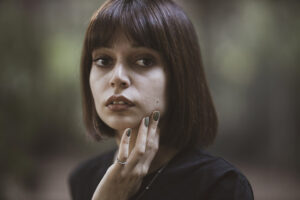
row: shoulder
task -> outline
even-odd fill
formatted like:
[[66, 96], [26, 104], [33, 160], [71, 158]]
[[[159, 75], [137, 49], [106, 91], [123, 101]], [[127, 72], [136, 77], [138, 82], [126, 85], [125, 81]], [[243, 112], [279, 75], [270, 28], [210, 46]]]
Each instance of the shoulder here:
[[173, 170], [183, 172], [181, 177], [189, 177], [190, 184], [194, 184], [195, 190], [199, 192], [199, 196], [206, 199], [235, 199], [248, 200], [253, 199], [253, 194], [251, 186], [248, 180], [244, 174], [237, 168], [232, 164], [224, 159], [210, 154], [202, 149], [196, 148], [184, 152], [180, 152], [181, 156], [179, 154], [177, 161], [173, 163]]
[[214, 173], [214, 175], [219, 176], [230, 171], [234, 171], [238, 173], [240, 173], [240, 171], [232, 164], [221, 157], [215, 156], [200, 148], [190, 148], [180, 152], [171, 160], [170, 165], [171, 165], [175, 168], [178, 168], [177, 167], [182, 169], [187, 168], [194, 168], [197, 172], [197, 169], [200, 170], [208, 171], [212, 173]]
[[113, 149], [102, 154], [91, 158], [80, 163], [73, 169], [69, 175], [68, 180], [69, 188], [71, 193], [72, 199], [84, 199], [82, 198], [77, 198], [77, 197], [85, 195], [90, 195], [90, 193], [95, 190], [94, 189], [102, 178], [106, 171], [109, 166], [111, 165], [113, 158], [116, 149]]
[[209, 177], [211, 179], [210, 184], [207, 189], [208, 192], [205, 195], [207, 199], [233, 199], [246, 200], [250, 200], [254, 199], [253, 194], [252, 188], [248, 180], [244, 174], [237, 168], [232, 164], [223, 158], [214, 156], [202, 150], [196, 150], [198, 158], [205, 162], [203, 169], [205, 173], [210, 174]]
[[195, 164], [199, 166], [199, 169], [203, 170], [210, 173], [217, 178], [217, 177], [221, 177], [229, 173], [234, 173], [241, 177], [245, 177], [240, 170], [231, 163], [223, 158], [218, 156], [215, 156], [201, 149], [197, 149], [195, 150], [194, 151], [194, 159]]

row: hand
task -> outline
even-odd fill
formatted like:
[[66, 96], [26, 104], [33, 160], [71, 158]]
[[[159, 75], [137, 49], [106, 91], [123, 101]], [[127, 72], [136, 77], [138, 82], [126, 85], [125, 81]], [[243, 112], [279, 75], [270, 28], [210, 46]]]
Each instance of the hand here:
[[156, 154], [158, 150], [159, 146], [159, 134], [157, 130], [157, 127], [159, 119], [159, 111], [152, 112], [151, 118], [147, 117], [143, 119], [140, 125], [135, 145], [129, 155], [129, 146], [131, 129], [126, 129], [123, 134], [120, 142], [118, 155], [117, 158], [123, 162], [127, 161], [124, 165], [117, 162], [110, 166], [102, 179], [96, 189], [92, 198], [92, 200], [107, 200], [105, 199], [114, 200], [124, 200], [128, 199], [138, 191], [141, 185], [143, 177], [147, 174], [152, 161]]

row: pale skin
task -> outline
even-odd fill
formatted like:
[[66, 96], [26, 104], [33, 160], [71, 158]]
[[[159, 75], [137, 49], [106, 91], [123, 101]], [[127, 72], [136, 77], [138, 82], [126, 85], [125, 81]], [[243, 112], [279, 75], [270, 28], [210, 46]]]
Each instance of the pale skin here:
[[[124, 35], [120, 35], [115, 41], [112, 47], [99, 49], [93, 52], [93, 64], [90, 76], [90, 84], [98, 115], [105, 123], [117, 132], [116, 141], [119, 147], [116, 157], [121, 161], [126, 161], [125, 166], [115, 161], [108, 169], [93, 195], [92, 200], [124, 200], [128, 199], [138, 191], [141, 185], [144, 176], [148, 173], [156, 170], [168, 162], [177, 152], [177, 150], [164, 146], [159, 146], [159, 142], [160, 132], [158, 128], [159, 117], [155, 119], [154, 114], [163, 115], [165, 110], [165, 73], [163, 69], [163, 63], [157, 52], [143, 47], [135, 47]], [[112, 111], [105, 105], [105, 101], [109, 96], [115, 94], [120, 94], [125, 96], [133, 102], [134, 106], [121, 112], [116, 112]], [[147, 117], [150, 123], [145, 123]], [[130, 136], [126, 133], [131, 130]], [[149, 55], [152, 60], [149, 61]]]

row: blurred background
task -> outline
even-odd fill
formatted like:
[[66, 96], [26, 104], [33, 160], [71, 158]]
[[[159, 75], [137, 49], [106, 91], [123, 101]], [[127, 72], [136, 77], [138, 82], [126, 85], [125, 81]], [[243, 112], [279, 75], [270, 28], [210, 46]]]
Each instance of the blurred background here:
[[[249, 178], [254, 190], [256, 200], [292, 200], [300, 199], [300, 125], [299, 121], [300, 109], [299, 80], [300, 70], [300, 2], [285, 0], [229, 0], [225, 1], [209, 0], [193, 0], [185, 1], [177, 0], [193, 21], [198, 33], [208, 80], [218, 113], [220, 123], [219, 132], [215, 145], [208, 151], [223, 157], [236, 165]], [[86, 136], [81, 117], [81, 103], [79, 86], [79, 63], [84, 34], [90, 17], [103, 1], [99, 0], [82, 1], [78, 0], [21, 0], [17, 1], [1, 0], [0, 5], [0, 134], [0, 199], [7, 200], [29, 199], [34, 200], [63, 200], [70, 199], [67, 183], [68, 174], [79, 162], [113, 147], [115, 141], [109, 140], [99, 143], [93, 141]]]

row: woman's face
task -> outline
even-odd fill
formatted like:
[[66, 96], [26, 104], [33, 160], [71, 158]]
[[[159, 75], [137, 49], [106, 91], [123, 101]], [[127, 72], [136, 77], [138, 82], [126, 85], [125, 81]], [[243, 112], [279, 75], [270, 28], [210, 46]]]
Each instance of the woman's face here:
[[90, 85], [95, 104], [96, 109], [99, 116], [109, 127], [120, 131], [126, 128], [136, 128], [143, 117], [148, 116], [154, 111], [159, 110], [162, 116], [166, 108], [166, 75], [164, 69], [164, 62], [158, 52], [152, 49], [139, 46], [131, 42], [123, 35], [118, 35], [111, 46], [95, 49], [92, 53], [93, 62], [90, 74]]

